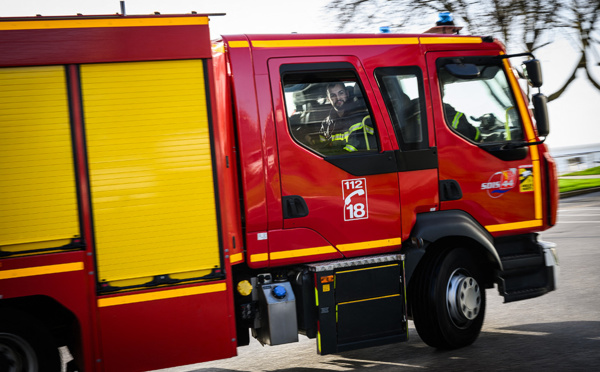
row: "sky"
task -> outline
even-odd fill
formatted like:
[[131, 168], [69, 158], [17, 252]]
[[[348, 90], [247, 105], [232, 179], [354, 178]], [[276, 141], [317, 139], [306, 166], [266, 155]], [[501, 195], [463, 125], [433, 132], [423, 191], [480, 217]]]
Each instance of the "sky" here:
[[[199, 13], [226, 13], [226, 15], [210, 17], [211, 36], [215, 38], [222, 34], [259, 33], [319, 33], [336, 32], [336, 24], [324, 7], [329, 0], [126, 0], [126, 14], [150, 14], [156, 12], [163, 14], [177, 14], [195, 11]], [[552, 150], [566, 147], [600, 144], [600, 91], [596, 90], [585, 78], [583, 70], [559, 99], [549, 103], [549, 108], [551, 131], [546, 142]], [[78, 13], [86, 15], [111, 14], [120, 13], [120, 0], [0, 0], [0, 17], [47, 15], [74, 15]], [[536, 53], [536, 57], [541, 60], [544, 77], [543, 93], [549, 95], [562, 86], [577, 62], [577, 55], [565, 38], [559, 34], [553, 44]], [[592, 68], [592, 72], [600, 82], [600, 64]], [[426, 19], [431, 19], [432, 26], [437, 18], [437, 14], [432, 14]], [[373, 32], [377, 32], [379, 26], [373, 26]], [[423, 30], [406, 30], [406, 32], [419, 32]]]

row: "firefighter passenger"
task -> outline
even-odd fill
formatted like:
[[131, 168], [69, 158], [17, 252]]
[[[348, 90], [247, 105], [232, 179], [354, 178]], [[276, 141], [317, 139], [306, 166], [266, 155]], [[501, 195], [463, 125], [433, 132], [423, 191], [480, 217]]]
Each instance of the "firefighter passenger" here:
[[466, 137], [476, 142], [482, 141], [480, 129], [472, 125], [468, 122], [466, 117], [464, 113], [458, 111], [452, 106], [450, 104], [444, 103], [444, 111], [446, 116], [446, 120], [450, 125], [454, 129]]

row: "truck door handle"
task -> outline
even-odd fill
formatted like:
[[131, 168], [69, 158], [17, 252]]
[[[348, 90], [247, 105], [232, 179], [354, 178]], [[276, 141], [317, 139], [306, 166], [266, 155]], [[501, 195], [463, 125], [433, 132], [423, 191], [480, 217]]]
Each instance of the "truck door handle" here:
[[462, 192], [461, 188], [459, 184], [456, 180], [451, 179], [447, 180], [442, 180], [439, 182], [440, 194], [440, 201], [447, 201], [458, 200], [462, 198]]
[[305, 217], [309, 214], [308, 208], [306, 203], [302, 197], [295, 195], [291, 196], [283, 196], [282, 201], [283, 216], [285, 220], [286, 219]]

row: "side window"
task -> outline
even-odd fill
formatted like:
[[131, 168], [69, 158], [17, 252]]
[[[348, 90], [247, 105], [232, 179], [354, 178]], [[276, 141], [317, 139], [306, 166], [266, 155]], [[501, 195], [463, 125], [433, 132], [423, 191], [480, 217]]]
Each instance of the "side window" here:
[[503, 69], [499, 63], [489, 60], [489, 65], [482, 57], [479, 62], [457, 64], [453, 63], [443, 64], [438, 63], [438, 73], [440, 82], [444, 113], [447, 125], [462, 136], [474, 142], [481, 143], [491, 143], [523, 140], [523, 128], [507, 78]]
[[416, 67], [387, 67], [375, 69], [375, 74], [377, 81], [386, 105], [387, 110], [395, 129], [398, 139], [401, 150], [418, 150], [428, 148], [427, 122], [425, 113], [425, 109], [422, 73], [420, 69]]
[[378, 152], [378, 145], [375, 125], [372, 121], [372, 116], [367, 102], [364, 98], [364, 91], [355, 72], [342, 70], [290, 71], [282, 69], [282, 80], [289, 131], [294, 140], [303, 146], [323, 156], [345, 155], [368, 152]]

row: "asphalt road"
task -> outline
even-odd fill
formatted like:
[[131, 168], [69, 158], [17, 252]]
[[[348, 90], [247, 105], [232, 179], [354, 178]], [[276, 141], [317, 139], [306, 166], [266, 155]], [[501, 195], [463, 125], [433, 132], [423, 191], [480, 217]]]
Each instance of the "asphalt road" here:
[[560, 200], [558, 225], [542, 234], [542, 239], [557, 243], [561, 270], [558, 290], [538, 298], [514, 303], [504, 304], [496, 289], [487, 290], [488, 306], [483, 330], [478, 340], [470, 347], [453, 351], [440, 351], [429, 347], [422, 342], [412, 325], [408, 342], [324, 356], [319, 356], [316, 352], [315, 341], [303, 338], [297, 343], [272, 347], [263, 347], [254, 340], [249, 346], [239, 348], [237, 357], [229, 359], [163, 370], [173, 372], [277, 371], [283, 372], [342, 371], [509, 371], [596, 371], [600, 368], [600, 243], [600, 192]]

